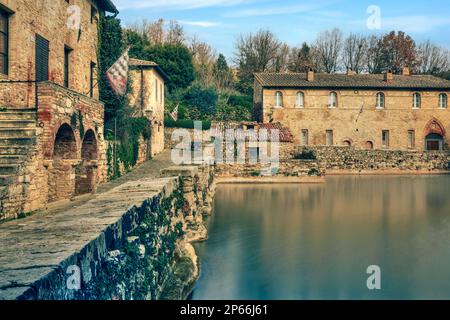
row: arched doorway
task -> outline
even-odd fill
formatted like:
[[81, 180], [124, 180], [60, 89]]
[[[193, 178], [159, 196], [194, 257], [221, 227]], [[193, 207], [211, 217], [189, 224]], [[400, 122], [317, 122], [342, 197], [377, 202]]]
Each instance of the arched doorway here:
[[442, 135], [435, 133], [431, 133], [425, 137], [426, 150], [429, 151], [438, 151], [443, 150], [443, 142], [444, 140]]
[[436, 119], [432, 119], [427, 125], [425, 129], [425, 150], [430, 151], [439, 151], [444, 149], [444, 144], [445, 130], [442, 124]]
[[371, 141], [366, 141], [365, 145], [365, 149], [368, 150], [373, 150], [374, 146], [373, 142]]
[[66, 199], [68, 199], [73, 195], [75, 187], [74, 170], [73, 165], [77, 158], [77, 145], [74, 133], [71, 127], [67, 124], [63, 124], [56, 134], [54, 142], [53, 159], [53, 164], [49, 172], [48, 182], [49, 188], [49, 193], [48, 197], [50, 202]]
[[93, 130], [88, 130], [85, 135], [82, 143], [81, 154], [81, 163], [77, 166], [76, 173], [76, 194], [79, 195], [89, 193], [91, 193], [95, 191], [97, 172], [97, 165], [98, 155], [97, 140], [95, 134]]
[[347, 139], [343, 141], [343, 146], [350, 147], [352, 146], [352, 141], [349, 139]]

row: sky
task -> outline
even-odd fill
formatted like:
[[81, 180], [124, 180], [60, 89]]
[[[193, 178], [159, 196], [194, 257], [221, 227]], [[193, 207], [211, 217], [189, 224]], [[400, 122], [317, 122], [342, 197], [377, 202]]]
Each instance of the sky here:
[[176, 20], [183, 26], [188, 36], [196, 35], [199, 39], [212, 45], [218, 53], [223, 53], [231, 63], [235, 51], [234, 45], [239, 35], [257, 31], [261, 29], [269, 29], [281, 40], [292, 46], [297, 46], [304, 42], [312, 42], [321, 31], [338, 27], [345, 33], [382, 34], [392, 30], [401, 30], [412, 36], [418, 42], [430, 40], [441, 46], [450, 49], [450, 1], [446, 0], [371, 0], [318, 0], [312, 1], [290, 0], [279, 1], [271, 0], [113, 0], [120, 11], [119, 17], [125, 27], [145, 18], [152, 21], [162, 18], [167, 21]]

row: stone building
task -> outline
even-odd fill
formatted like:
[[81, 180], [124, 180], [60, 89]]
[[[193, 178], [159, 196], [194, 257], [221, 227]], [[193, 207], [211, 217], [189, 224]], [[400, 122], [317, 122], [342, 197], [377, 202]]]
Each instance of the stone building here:
[[135, 116], [147, 118], [151, 124], [151, 138], [147, 146], [147, 155], [154, 156], [164, 150], [164, 121], [165, 99], [165, 82], [168, 78], [164, 71], [156, 63], [149, 61], [134, 59], [131, 58], [129, 63], [130, 67], [130, 74], [132, 91], [129, 96], [130, 105], [134, 108]]
[[98, 99], [97, 72], [98, 25], [100, 16], [107, 12], [118, 13], [111, 0], [0, 0], [0, 210], [0, 219], [9, 218], [45, 207], [48, 203], [95, 191], [95, 185], [106, 180], [106, 154], [103, 136], [104, 106]]
[[359, 149], [424, 150], [438, 150], [449, 149], [450, 139], [450, 111], [448, 107], [448, 97], [450, 93], [450, 81], [427, 75], [411, 75], [408, 68], [404, 68], [402, 75], [394, 75], [390, 72], [375, 75], [359, 74], [350, 71], [345, 74], [317, 74], [310, 70], [306, 73], [255, 73], [254, 98], [255, 114], [260, 122], [279, 122], [289, 128], [293, 135], [295, 144], [304, 145], [352, 146]]

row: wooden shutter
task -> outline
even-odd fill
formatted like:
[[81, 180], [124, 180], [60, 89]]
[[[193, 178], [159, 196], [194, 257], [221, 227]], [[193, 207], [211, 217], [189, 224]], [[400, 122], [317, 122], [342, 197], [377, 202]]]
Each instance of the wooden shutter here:
[[42, 37], [36, 34], [36, 81], [47, 81], [49, 78], [49, 41]]

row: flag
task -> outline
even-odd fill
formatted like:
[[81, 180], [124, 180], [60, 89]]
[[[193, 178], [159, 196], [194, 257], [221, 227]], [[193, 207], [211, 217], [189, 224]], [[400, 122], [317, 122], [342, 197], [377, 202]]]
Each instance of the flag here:
[[107, 73], [107, 77], [114, 92], [118, 95], [122, 96], [126, 94], [127, 83], [128, 79], [129, 55], [128, 56], [129, 47], [122, 56], [108, 69]]
[[174, 110], [170, 113], [170, 115], [175, 122], [177, 122], [178, 118], [178, 113], [179, 105], [177, 105]]

